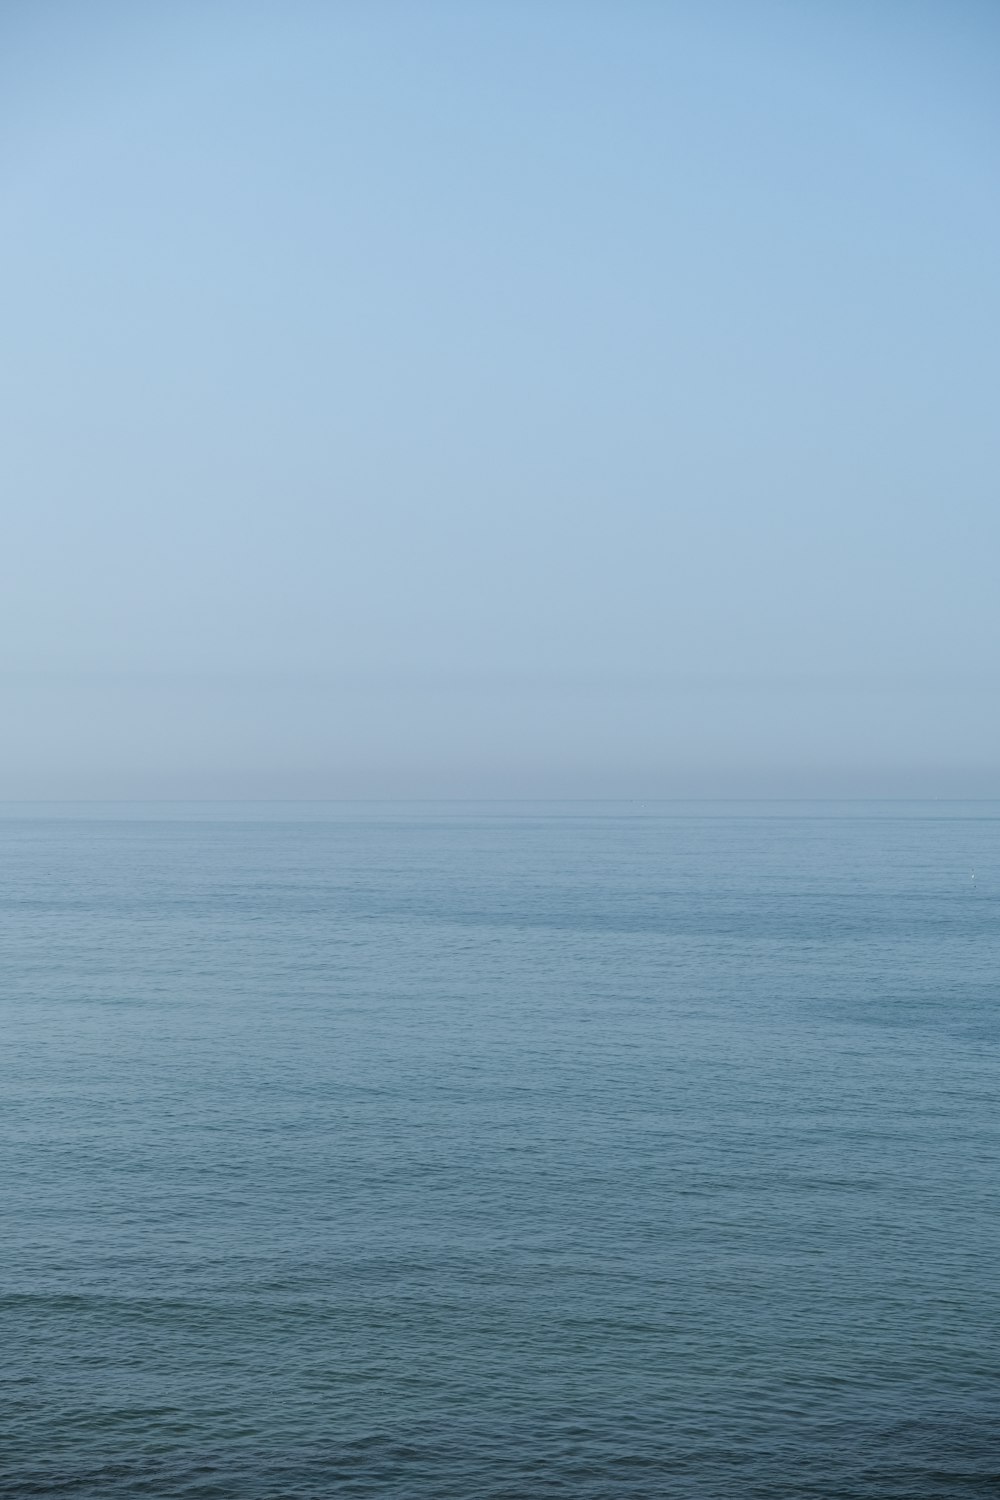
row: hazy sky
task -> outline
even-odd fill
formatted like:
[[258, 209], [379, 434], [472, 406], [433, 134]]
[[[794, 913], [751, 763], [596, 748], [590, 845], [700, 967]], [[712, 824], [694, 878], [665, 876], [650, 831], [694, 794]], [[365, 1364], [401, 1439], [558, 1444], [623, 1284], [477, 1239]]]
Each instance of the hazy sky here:
[[1000, 9], [993, 0], [397, 0], [164, 0], [158, 4], [5, 0], [0, 5], [0, 254], [3, 270], [0, 606], [0, 797], [1000, 793]]

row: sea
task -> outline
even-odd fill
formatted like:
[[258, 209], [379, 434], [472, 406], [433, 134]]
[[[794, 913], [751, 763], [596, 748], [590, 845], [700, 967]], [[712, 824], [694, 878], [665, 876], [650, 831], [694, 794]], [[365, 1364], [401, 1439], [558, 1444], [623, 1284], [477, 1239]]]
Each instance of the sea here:
[[947, 1500], [1000, 1495], [1000, 803], [678, 803], [638, 802], [4, 805], [0, 820], [0, 1494], [104, 1500], [298, 1500], [356, 1496], [406, 1500]]

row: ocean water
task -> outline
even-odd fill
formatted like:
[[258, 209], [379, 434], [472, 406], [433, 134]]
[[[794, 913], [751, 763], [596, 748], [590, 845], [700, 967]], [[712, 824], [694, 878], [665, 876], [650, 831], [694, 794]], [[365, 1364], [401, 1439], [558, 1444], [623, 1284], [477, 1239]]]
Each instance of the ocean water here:
[[1000, 804], [568, 804], [7, 807], [0, 811], [0, 1493], [20, 1497], [388, 1497], [392, 1500], [648, 1497], [899, 1500], [1000, 1495], [1000, 1115]]

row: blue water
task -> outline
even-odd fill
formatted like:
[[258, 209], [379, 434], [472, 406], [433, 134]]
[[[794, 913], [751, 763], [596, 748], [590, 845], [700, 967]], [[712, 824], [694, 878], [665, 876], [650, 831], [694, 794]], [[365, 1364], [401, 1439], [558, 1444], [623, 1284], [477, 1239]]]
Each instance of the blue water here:
[[897, 1500], [1000, 1495], [1000, 1316], [997, 1065], [1000, 1036], [1000, 805], [642, 804], [8, 807], [0, 815], [0, 1269], [0, 1492], [81, 1497], [573, 1497], [816, 1497]]

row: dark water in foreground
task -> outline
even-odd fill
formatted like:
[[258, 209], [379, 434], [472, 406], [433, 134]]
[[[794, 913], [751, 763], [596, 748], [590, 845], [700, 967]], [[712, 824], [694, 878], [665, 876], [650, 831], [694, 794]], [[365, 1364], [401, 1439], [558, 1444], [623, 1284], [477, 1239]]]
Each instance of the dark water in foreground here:
[[581, 1497], [828, 1497], [889, 1500], [1000, 1495], [1000, 1314], [997, 1069], [1000, 1034], [1000, 805], [366, 805], [7, 810], [0, 823], [0, 1270], [0, 1493], [85, 1497]]

